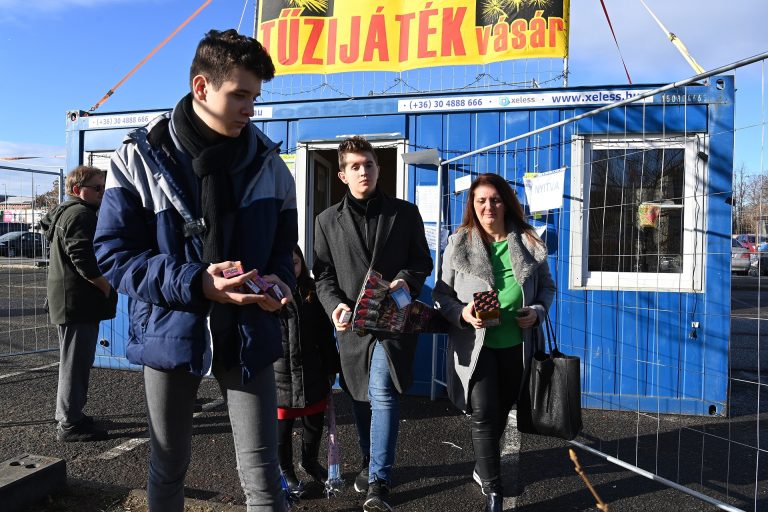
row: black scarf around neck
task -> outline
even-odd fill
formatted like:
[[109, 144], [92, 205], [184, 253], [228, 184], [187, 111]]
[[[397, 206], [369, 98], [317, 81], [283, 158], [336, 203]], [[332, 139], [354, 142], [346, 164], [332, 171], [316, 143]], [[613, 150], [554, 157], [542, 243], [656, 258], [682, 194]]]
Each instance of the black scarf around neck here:
[[192, 105], [192, 97], [191, 93], [180, 100], [173, 112], [173, 122], [176, 133], [185, 150], [191, 155], [193, 172], [201, 181], [201, 206], [206, 225], [206, 230], [203, 235], [203, 260], [208, 263], [215, 263], [227, 260], [223, 246], [223, 223], [224, 215], [235, 210], [236, 205], [230, 172], [244, 157], [248, 149], [249, 130], [246, 126], [237, 137], [225, 137], [211, 130], [194, 111]]
[[381, 193], [377, 188], [369, 197], [361, 199], [355, 198], [348, 189], [346, 193], [347, 204], [360, 236], [368, 252], [369, 257], [373, 254], [376, 240], [376, 234], [378, 227], [379, 216], [381, 212]]

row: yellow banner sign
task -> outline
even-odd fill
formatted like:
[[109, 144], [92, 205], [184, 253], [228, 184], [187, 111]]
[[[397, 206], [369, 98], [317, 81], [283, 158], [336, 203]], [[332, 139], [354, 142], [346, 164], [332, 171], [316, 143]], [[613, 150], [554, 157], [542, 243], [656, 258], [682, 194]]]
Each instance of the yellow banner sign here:
[[566, 57], [568, 52], [569, 0], [443, 0], [420, 2], [401, 0], [261, 0], [259, 14], [259, 39], [269, 51], [279, 74], [312, 73], [329, 73], [351, 71], [399, 71], [432, 66], [478, 64], [525, 58]]

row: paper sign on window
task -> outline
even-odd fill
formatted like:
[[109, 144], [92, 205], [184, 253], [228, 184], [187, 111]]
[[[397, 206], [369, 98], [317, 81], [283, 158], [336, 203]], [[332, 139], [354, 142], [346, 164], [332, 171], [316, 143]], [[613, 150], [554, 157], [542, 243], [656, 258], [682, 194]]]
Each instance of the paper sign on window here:
[[561, 208], [563, 203], [565, 167], [552, 171], [538, 174], [534, 177], [524, 177], [524, 182], [527, 201], [530, 212], [537, 212], [551, 210]]

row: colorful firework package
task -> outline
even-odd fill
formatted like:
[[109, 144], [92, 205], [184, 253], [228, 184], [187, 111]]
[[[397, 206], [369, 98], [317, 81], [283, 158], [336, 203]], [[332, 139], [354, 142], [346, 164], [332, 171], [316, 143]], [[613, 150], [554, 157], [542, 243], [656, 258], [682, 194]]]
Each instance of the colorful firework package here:
[[475, 310], [475, 316], [484, 321], [486, 327], [496, 326], [500, 324], [500, 305], [497, 292], [494, 290], [478, 292], [473, 294], [473, 298]]
[[[239, 290], [245, 292], [249, 291], [255, 294], [261, 294], [266, 293], [279, 302], [285, 297], [277, 284], [272, 284], [263, 279], [263, 277], [257, 274], [249, 280], [244, 283], [248, 290]], [[241, 264], [237, 264], [222, 271], [222, 276], [226, 278], [236, 277], [245, 273]]]
[[390, 293], [390, 282], [382, 278], [381, 274], [371, 269], [367, 274], [354, 309], [353, 320], [353, 329], [359, 334], [363, 334], [369, 330], [403, 333], [438, 332], [447, 332], [447, 325], [435, 309], [420, 301], [412, 301], [408, 293], [402, 288]]

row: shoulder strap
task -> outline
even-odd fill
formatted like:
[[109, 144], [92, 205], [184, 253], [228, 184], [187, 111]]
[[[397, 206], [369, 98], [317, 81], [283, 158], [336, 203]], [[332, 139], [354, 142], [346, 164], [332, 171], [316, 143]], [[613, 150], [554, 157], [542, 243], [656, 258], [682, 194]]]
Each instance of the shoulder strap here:
[[170, 137], [169, 119], [163, 119], [148, 133], [145, 139], [136, 139], [137, 148], [151, 160], [154, 165], [152, 172], [154, 178], [159, 188], [183, 219], [185, 223], [183, 229], [185, 237], [190, 237], [204, 233], [206, 229], [204, 218], [196, 218], [189, 207], [182, 201], [180, 189], [173, 179], [170, 170], [178, 166], [164, 153], [163, 144], [166, 137]]

